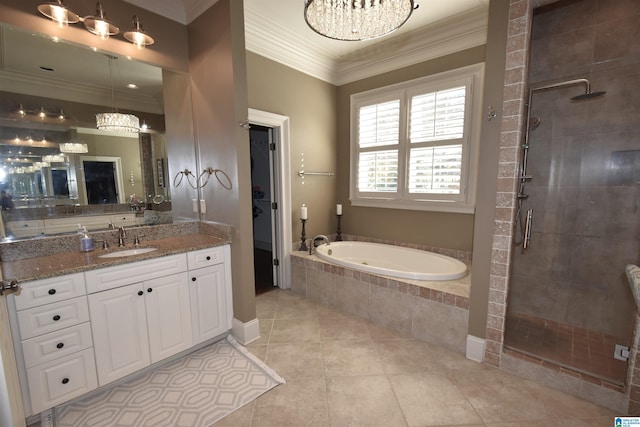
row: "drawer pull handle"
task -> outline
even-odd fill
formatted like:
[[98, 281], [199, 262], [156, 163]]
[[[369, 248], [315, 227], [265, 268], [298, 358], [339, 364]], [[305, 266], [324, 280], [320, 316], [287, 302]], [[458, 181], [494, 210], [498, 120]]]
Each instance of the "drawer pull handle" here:
[[211, 260], [211, 256], [206, 256], [206, 260], [209, 261]]
[[191, 281], [192, 280], [194, 282], [197, 280], [196, 277], [192, 277]]
[[65, 378], [61, 380], [62, 384], [66, 384], [69, 383], [70, 380], [67, 378]]
[[59, 315], [54, 315], [53, 317], [53, 321], [59, 321], [61, 318], [61, 316]]
[[147, 291], [147, 292], [151, 293], [149, 292], [152, 292], [153, 289], [152, 288], [148, 288]]
[[59, 343], [55, 346], [59, 349], [62, 349], [64, 347], [64, 343], [60, 342], [62, 343]]
[[48, 292], [49, 295], [54, 295], [56, 293], [56, 289], [50, 289]]
[[144, 295], [143, 294], [143, 291], [139, 291], [138, 294], [140, 296]]

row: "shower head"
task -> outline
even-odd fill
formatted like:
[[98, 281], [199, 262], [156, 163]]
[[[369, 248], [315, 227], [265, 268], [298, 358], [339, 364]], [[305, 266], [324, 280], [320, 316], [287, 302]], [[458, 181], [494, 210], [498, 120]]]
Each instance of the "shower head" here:
[[592, 92], [588, 91], [587, 93], [575, 96], [571, 98], [570, 97], [571, 101], [584, 101], [589, 100], [603, 96], [606, 92], [607, 91], [602, 91]]
[[529, 130], [530, 132], [536, 129], [541, 123], [541, 118], [536, 116], [537, 117], [532, 117], [530, 120], [529, 126]]

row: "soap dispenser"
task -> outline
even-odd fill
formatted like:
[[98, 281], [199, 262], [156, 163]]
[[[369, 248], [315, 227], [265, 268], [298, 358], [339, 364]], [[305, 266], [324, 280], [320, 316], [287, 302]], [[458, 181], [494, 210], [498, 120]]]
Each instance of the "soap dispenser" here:
[[94, 240], [90, 237], [88, 236], [87, 232], [86, 227], [82, 226], [79, 225], [81, 233], [84, 235], [81, 239], [81, 251], [84, 252], [88, 252], [93, 250], [94, 248]]

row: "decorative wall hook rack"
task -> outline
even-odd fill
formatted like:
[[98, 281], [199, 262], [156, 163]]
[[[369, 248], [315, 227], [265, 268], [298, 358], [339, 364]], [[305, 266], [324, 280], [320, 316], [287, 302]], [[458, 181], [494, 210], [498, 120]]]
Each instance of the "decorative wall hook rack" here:
[[[208, 182], [211, 175], [214, 175], [217, 180], [222, 187], [228, 190], [232, 190], [232, 184], [231, 180], [227, 174], [223, 171], [219, 169], [214, 169], [210, 167], [204, 169], [198, 178], [198, 184], [201, 188], [205, 187]], [[201, 185], [202, 178], [205, 177], [205, 181]]]
[[[198, 184], [197, 179], [193, 173], [188, 169], [184, 169], [184, 170], [179, 171], [174, 178], [173, 183], [173, 184], [176, 189], [180, 185], [182, 181], [185, 176], [187, 177], [187, 182], [193, 189], [197, 189], [198, 188]], [[194, 183], [191, 182], [191, 177], [193, 177], [194, 181]]]

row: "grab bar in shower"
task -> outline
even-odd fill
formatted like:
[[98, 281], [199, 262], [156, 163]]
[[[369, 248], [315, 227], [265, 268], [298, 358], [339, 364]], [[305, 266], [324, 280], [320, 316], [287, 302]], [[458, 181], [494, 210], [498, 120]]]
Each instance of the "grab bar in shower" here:
[[527, 249], [530, 243], [532, 223], [533, 209], [529, 209], [527, 212], [525, 230], [525, 236], [523, 240], [523, 249]]

